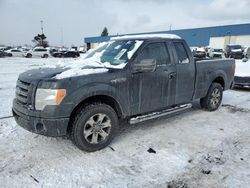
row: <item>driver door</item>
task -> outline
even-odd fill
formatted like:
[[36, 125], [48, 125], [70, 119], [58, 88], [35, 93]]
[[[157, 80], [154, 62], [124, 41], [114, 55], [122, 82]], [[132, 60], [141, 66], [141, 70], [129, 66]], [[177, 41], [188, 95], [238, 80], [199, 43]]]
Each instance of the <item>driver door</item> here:
[[155, 71], [151, 72], [139, 72], [131, 73], [129, 85], [130, 91], [131, 115], [141, 114], [150, 112], [165, 108], [173, 103], [174, 103], [175, 87], [175, 66], [169, 53], [168, 49], [168, 45], [165, 41], [163, 42], [157, 41], [155, 42], [146, 43], [138, 53], [133, 63], [136, 64], [143, 62], [142, 60], [147, 60], [151, 59], [156, 60], [156, 67]]

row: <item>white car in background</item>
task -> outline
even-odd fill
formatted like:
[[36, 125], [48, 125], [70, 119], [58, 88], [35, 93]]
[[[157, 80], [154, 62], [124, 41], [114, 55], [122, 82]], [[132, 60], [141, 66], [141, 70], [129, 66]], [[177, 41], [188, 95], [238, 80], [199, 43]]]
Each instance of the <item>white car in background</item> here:
[[86, 47], [84, 46], [80, 46], [78, 51], [80, 52], [78, 53], [86, 53]]
[[246, 61], [240, 60], [236, 60], [236, 67], [234, 81], [234, 86], [239, 87], [245, 87], [250, 88], [250, 60], [245, 59], [247, 60]]
[[250, 47], [246, 47], [244, 50], [244, 57], [248, 58], [249, 60], [250, 58]]
[[28, 58], [35, 57], [48, 58], [50, 55], [50, 53], [48, 49], [41, 47], [37, 47], [29, 51], [25, 52], [24, 56]]
[[214, 58], [222, 58], [223, 56], [223, 52], [224, 54], [223, 49], [220, 49], [210, 48], [208, 54], [209, 57]]
[[24, 51], [21, 49], [9, 49], [11, 50], [6, 50], [6, 52], [7, 52], [9, 57], [22, 57], [24, 55]]

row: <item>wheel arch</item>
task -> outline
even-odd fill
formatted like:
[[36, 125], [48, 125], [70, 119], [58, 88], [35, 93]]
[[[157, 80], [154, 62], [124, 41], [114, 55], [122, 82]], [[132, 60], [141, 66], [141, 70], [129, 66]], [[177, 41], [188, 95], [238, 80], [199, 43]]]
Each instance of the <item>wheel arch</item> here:
[[224, 91], [225, 85], [225, 79], [221, 76], [219, 76], [215, 78], [212, 82], [213, 83], [219, 83], [223, 88]]
[[75, 106], [70, 115], [70, 119], [67, 130], [67, 133], [70, 133], [72, 128], [72, 124], [74, 120], [74, 118], [79, 111], [85, 106], [89, 105], [90, 104], [97, 103], [101, 103], [106, 104], [112, 107], [116, 113], [119, 119], [122, 118], [123, 114], [123, 112], [121, 106], [117, 101], [116, 99], [108, 95], [94, 95], [96, 96], [91, 96], [83, 100]]

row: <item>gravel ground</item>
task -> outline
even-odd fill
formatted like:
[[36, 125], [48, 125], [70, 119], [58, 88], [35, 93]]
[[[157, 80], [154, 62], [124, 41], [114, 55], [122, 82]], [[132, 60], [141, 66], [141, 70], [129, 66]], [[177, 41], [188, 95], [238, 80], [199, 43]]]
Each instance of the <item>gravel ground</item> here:
[[186, 112], [175, 116], [142, 123], [133, 126], [124, 123], [119, 134], [114, 140], [109, 147], [95, 153], [87, 153], [79, 150], [69, 140], [61, 138], [50, 138], [30, 133], [18, 126], [12, 118], [4, 118], [11, 115], [11, 104], [14, 96], [15, 84], [18, 74], [29, 68], [33, 68], [45, 64], [54, 64], [59, 60], [54, 58], [46, 59], [2, 58], [0, 62], [0, 144], [0, 177], [1, 187], [130, 187], [179, 187], [183, 188], [192, 187], [248, 187], [250, 179], [250, 90], [230, 90], [225, 92], [222, 106], [216, 112], [208, 112], [201, 110], [198, 102], [194, 102], [194, 107]]

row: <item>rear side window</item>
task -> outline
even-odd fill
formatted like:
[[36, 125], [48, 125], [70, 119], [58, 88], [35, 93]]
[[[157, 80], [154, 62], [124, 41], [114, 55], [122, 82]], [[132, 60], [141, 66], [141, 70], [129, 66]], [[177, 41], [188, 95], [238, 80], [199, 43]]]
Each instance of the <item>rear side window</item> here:
[[158, 43], [153, 43], [149, 44], [138, 54], [137, 58], [138, 64], [141, 60], [148, 59], [154, 59], [156, 60], [158, 65], [161, 64], [170, 64], [170, 58], [169, 53], [164, 43], [160, 42]]
[[34, 51], [40, 52], [44, 52], [48, 50], [44, 49], [35, 49]]
[[178, 63], [183, 64], [188, 63], [190, 62], [189, 57], [187, 53], [186, 49], [182, 42], [174, 42], [174, 44], [178, 58]]

